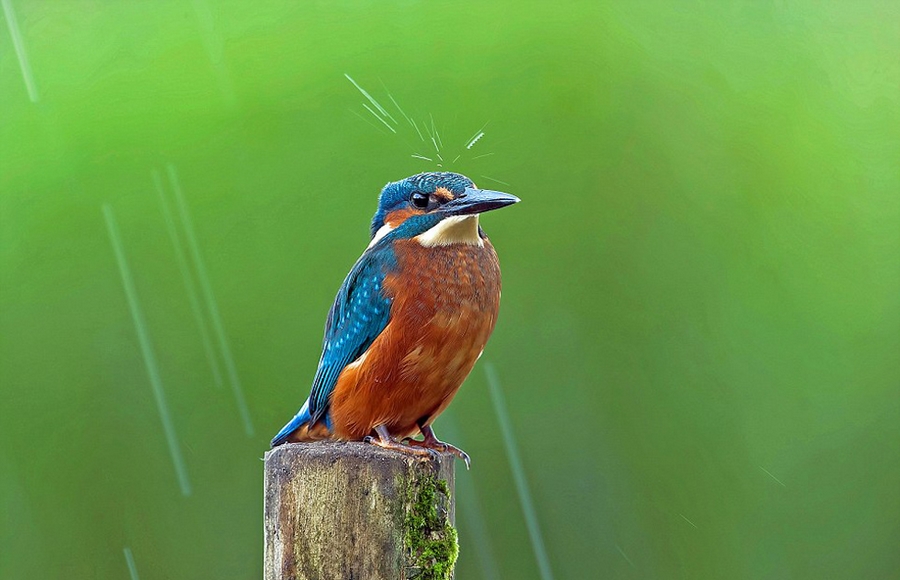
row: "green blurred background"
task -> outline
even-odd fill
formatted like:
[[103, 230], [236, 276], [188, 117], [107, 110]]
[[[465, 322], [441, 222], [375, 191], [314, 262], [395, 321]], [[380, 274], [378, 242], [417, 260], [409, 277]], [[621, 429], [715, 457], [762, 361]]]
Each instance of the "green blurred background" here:
[[[129, 578], [128, 551], [141, 578], [259, 578], [262, 566], [262, 457], [269, 439], [304, 401], [318, 357], [325, 314], [342, 279], [367, 242], [368, 225], [381, 185], [437, 165], [410, 155], [436, 156], [394, 109], [386, 90], [420, 126], [435, 120], [448, 168], [522, 197], [523, 204], [483, 218], [504, 266], [503, 306], [495, 337], [437, 430], [472, 454], [473, 470], [459, 472], [461, 553], [457, 578], [540, 578], [487, 382], [485, 362], [497, 370], [554, 578], [897, 578], [900, 565], [900, 6], [890, 2], [588, 2], [527, 5], [517, 2], [51, 2], [3, 0], [0, 62], [0, 578]], [[254, 430], [246, 434], [211, 319], [204, 309], [216, 364], [209, 365], [154, 181], [155, 171], [190, 259], [173, 189], [180, 184]], [[184, 464], [190, 496], [180, 488], [102, 209], [106, 203], [115, 218]], [[373, 118], [346, 72], [399, 119], [397, 135]], [[205, 309], [202, 281], [190, 260], [192, 281]], [[468, 151], [464, 145], [487, 122], [484, 137]]]

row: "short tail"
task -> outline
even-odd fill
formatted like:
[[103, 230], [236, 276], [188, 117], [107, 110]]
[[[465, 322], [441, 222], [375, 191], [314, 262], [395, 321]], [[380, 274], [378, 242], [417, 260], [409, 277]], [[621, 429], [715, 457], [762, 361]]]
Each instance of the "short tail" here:
[[273, 448], [286, 442], [292, 434], [310, 421], [311, 417], [309, 410], [309, 401], [307, 400], [296, 415], [286, 424], [272, 440], [270, 444]]

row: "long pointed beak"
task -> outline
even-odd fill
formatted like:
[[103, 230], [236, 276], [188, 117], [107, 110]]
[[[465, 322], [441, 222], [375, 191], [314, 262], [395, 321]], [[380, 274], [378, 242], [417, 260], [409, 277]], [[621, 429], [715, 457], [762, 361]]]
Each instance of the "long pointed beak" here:
[[441, 209], [442, 212], [451, 215], [467, 215], [480, 213], [500, 208], [517, 203], [521, 200], [513, 195], [496, 191], [471, 188], [466, 188], [463, 193], [451, 201], [445, 204]]

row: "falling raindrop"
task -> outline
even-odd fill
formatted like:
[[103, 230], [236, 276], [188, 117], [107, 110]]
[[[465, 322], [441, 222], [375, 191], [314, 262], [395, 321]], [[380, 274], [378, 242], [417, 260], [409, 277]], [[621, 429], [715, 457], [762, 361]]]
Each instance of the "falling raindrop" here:
[[178, 442], [177, 436], [168, 406], [154, 351], [152, 347], [130, 269], [126, 257], [112, 207], [107, 204], [102, 206], [110, 239], [116, 258], [129, 307], [138, 337], [140, 346], [156, 403], [181, 491], [186, 497], [192, 494], [187, 472]]
[[552, 580], [553, 577], [546, 549], [518, 450], [499, 380], [492, 364], [486, 362], [485, 367], [489, 388], [503, 438], [527, 527], [540, 572], [542, 580]]

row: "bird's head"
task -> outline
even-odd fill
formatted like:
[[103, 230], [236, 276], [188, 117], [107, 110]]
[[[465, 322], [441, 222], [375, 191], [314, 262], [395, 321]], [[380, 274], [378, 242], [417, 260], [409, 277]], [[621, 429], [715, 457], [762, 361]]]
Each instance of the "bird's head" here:
[[460, 174], [449, 172], [431, 172], [418, 174], [386, 185], [380, 194], [378, 209], [372, 221], [371, 230], [372, 241], [370, 247], [390, 233], [393, 239], [417, 237], [423, 245], [442, 245], [458, 242], [476, 242], [478, 233], [478, 214], [510, 205], [521, 201], [516, 196], [495, 191], [478, 189], [470, 179]]

